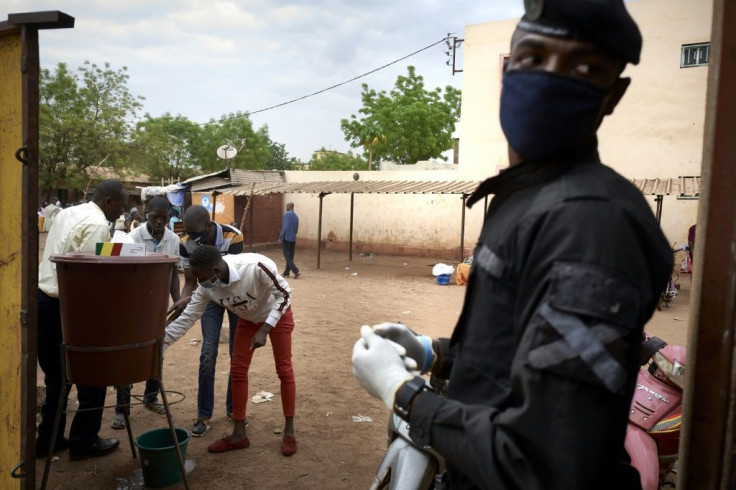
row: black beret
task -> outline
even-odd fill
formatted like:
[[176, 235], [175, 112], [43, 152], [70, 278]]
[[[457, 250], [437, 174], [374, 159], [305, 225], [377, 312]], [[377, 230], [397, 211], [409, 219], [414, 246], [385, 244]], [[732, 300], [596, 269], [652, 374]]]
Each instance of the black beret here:
[[524, 0], [526, 12], [517, 26], [518, 29], [543, 35], [590, 42], [598, 46], [612, 55], [625, 61], [635, 64], [639, 62], [642, 43], [641, 34], [636, 24], [626, 9], [622, 0]]

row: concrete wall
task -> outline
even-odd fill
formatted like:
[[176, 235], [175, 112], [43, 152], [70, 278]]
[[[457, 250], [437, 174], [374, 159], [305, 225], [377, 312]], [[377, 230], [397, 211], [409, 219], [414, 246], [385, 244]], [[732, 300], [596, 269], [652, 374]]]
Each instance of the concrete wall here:
[[[460, 260], [460, 238], [462, 211], [462, 201], [459, 195], [428, 194], [424, 195], [354, 194], [354, 249], [355, 253], [404, 254], [446, 258]], [[347, 250], [349, 242], [350, 216], [350, 194], [332, 194], [323, 198], [322, 244], [328, 250]], [[284, 197], [284, 203], [293, 202], [300, 221], [298, 247], [316, 248], [319, 217], [319, 199], [317, 194], [289, 194]], [[415, 171], [382, 171], [360, 172], [360, 180], [445, 181], [457, 181], [457, 169], [447, 170]], [[286, 182], [343, 181], [353, 181], [353, 171], [286, 171]], [[480, 230], [476, 227], [466, 229], [464, 257], [470, 254]], [[482, 221], [482, 203], [467, 211], [467, 221]]]
[[[625, 4], [641, 29], [644, 40], [641, 62], [638, 66], [629, 66], [623, 76], [632, 77], [632, 85], [613, 115], [605, 120], [599, 132], [601, 159], [627, 178], [666, 178], [700, 174], [708, 67], [680, 68], [681, 45], [709, 41], [712, 4], [698, 0], [637, 0]], [[467, 26], [465, 36], [462, 120], [459, 173], [460, 179], [473, 180], [495, 174], [507, 165], [507, 146], [498, 120], [502, 59], [509, 51], [509, 41], [518, 20], [503, 21]], [[679, 201], [666, 196], [663, 208], [662, 227], [671, 242], [684, 243], [689, 225], [695, 223], [698, 201]], [[647, 199], [654, 205], [653, 196]]]
[[[624, 75], [632, 77], [632, 85], [614, 114], [605, 120], [599, 132], [601, 158], [627, 178], [668, 178], [700, 174], [707, 74], [708, 67], [680, 68], [681, 45], [709, 41], [712, 5], [698, 0], [641, 0], [626, 3], [644, 35], [641, 65], [628, 67]], [[466, 26], [463, 78], [462, 123], [459, 163], [440, 170], [424, 170], [403, 166], [400, 171], [360, 171], [360, 180], [484, 180], [507, 166], [507, 145], [498, 120], [502, 65], [517, 19]], [[354, 213], [354, 250], [358, 252], [401, 253], [453, 258], [460, 256], [461, 200], [457, 195], [356, 195]], [[322, 241], [326, 248], [347, 250], [349, 235], [350, 195], [328, 195], [323, 200]], [[696, 220], [697, 201], [681, 201], [672, 196], [664, 196], [662, 226], [670, 242], [685, 243], [688, 229]], [[293, 201], [300, 220], [299, 246], [316, 247], [319, 205], [317, 195], [294, 194], [285, 196], [284, 202]], [[471, 252], [482, 226], [482, 202], [467, 212], [464, 257]], [[286, 172], [286, 182], [352, 180], [353, 172], [308, 172]], [[654, 210], [654, 196], [646, 196]]]

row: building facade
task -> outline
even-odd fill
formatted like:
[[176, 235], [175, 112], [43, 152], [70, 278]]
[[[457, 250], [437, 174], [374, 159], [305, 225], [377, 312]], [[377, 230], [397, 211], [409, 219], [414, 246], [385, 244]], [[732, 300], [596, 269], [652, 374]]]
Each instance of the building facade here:
[[[644, 40], [640, 65], [629, 65], [622, 76], [632, 78], [631, 86], [614, 113], [605, 119], [599, 131], [599, 147], [602, 161], [629, 179], [661, 179], [700, 175], [702, 154], [712, 3], [699, 0], [638, 0], [625, 3], [640, 28]], [[494, 174], [507, 166], [507, 145], [499, 123], [499, 104], [504, 56], [508, 56], [510, 40], [518, 19], [466, 26], [463, 75], [462, 128], [460, 149], [459, 178], [465, 180], [481, 179]], [[662, 226], [671, 243], [683, 244], [688, 228], [695, 223], [698, 201], [678, 199], [673, 195], [663, 197]], [[648, 200], [654, 205], [654, 196], [647, 196]]]

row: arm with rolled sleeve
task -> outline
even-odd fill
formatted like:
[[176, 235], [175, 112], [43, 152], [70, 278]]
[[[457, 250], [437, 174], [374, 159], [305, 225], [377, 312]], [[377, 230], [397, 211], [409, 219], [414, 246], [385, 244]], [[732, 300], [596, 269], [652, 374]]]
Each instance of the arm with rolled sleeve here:
[[181, 315], [166, 327], [164, 343], [167, 345], [171, 345], [187, 333], [187, 332], [202, 315], [206, 309], [208, 303], [210, 299], [204, 292], [204, 288], [198, 287], [194, 292], [191, 300]]
[[[481, 488], [539, 490], [543, 489], [636, 488], [639, 475], [629, 466], [621, 463], [630, 400], [636, 377], [642, 327], [654, 311], [656, 285], [664, 282], [669, 267], [655, 232], [647, 231], [654, 221], [633, 218], [629, 210], [611, 206], [609, 202], [583, 200], [561, 206], [526, 225], [521, 224], [517, 250], [525, 250], [520, 263], [527, 264], [522, 271], [518, 298], [524, 298], [517, 307], [519, 339], [511, 369], [511, 393], [503, 406], [468, 404], [426, 392], [415, 397], [409, 417], [411, 438], [419, 445], [429, 444], [444, 457], [454, 470]], [[467, 350], [457, 353], [456, 364], [461, 356], [470, 356], [481, 367], [483, 359]], [[558, 341], [559, 350], [545, 349]]]

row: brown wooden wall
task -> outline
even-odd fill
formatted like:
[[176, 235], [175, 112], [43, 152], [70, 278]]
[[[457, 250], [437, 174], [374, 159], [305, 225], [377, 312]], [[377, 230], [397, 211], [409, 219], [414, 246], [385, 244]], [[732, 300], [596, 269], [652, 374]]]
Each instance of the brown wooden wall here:
[[249, 251], [251, 246], [254, 246], [277, 242], [281, 227], [284, 210], [284, 196], [280, 194], [272, 194], [264, 196], [254, 196], [253, 203], [249, 209], [244, 224], [242, 220], [243, 211], [247, 203], [248, 196], [235, 196], [236, 221], [244, 235], [245, 250]]

